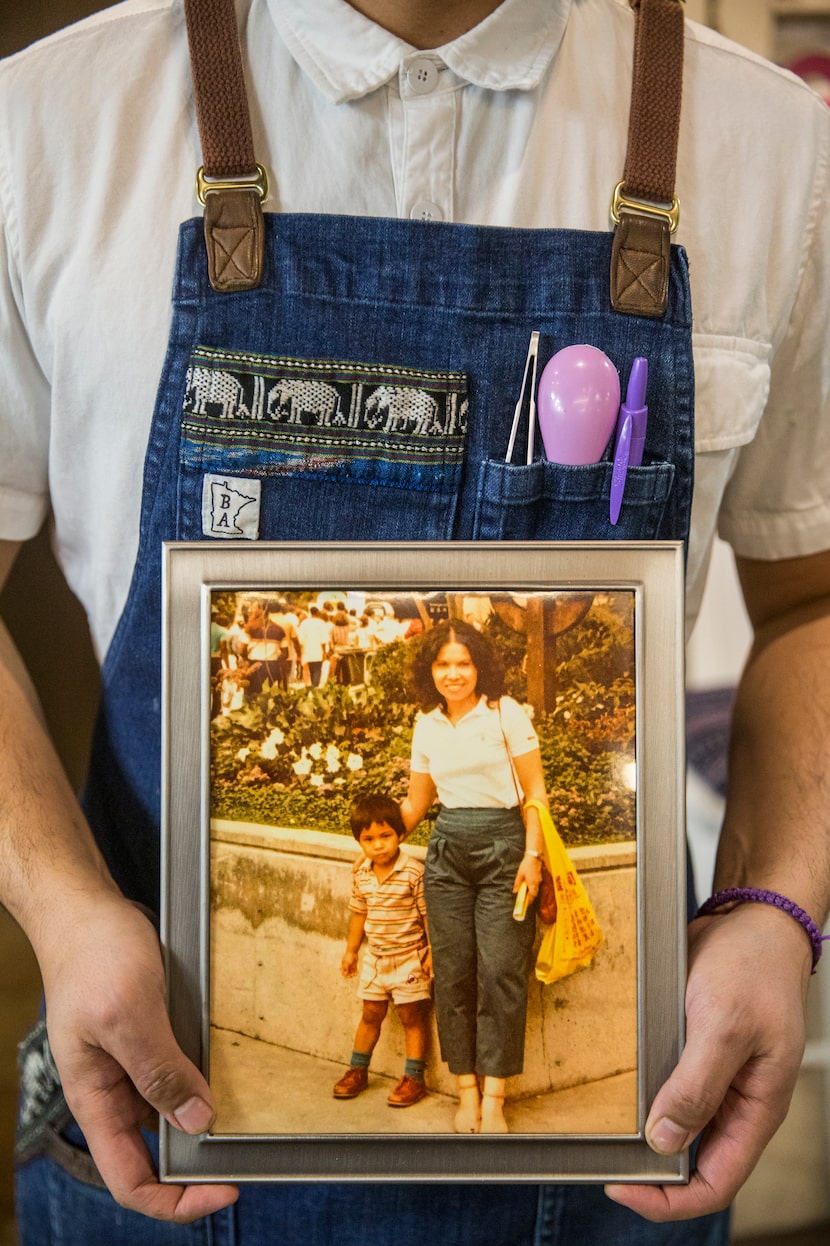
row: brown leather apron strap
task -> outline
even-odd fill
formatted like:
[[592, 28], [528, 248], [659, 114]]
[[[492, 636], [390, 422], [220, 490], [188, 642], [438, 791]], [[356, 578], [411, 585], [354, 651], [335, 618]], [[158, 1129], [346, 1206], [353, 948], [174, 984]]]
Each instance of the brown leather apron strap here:
[[670, 235], [676, 229], [680, 209], [674, 192], [682, 90], [684, 42], [684, 13], [678, 0], [629, 0], [637, 18], [628, 145], [623, 180], [615, 189], [611, 212], [616, 225], [612, 254], [611, 277], [611, 303], [616, 311], [658, 318], [666, 313], [670, 256]]
[[[678, 0], [630, 0], [637, 19], [628, 149], [623, 180], [615, 190], [612, 212], [616, 224], [611, 267], [611, 302], [616, 311], [655, 317], [665, 314], [670, 254], [669, 235], [676, 228], [677, 208], [674, 187], [682, 86], [684, 19]], [[255, 161], [250, 119], [233, 0], [184, 0], [197, 112], [204, 162], [197, 178], [198, 195], [205, 208], [205, 235], [211, 285], [220, 292], [255, 288], [261, 280], [264, 234], [261, 204], [267, 193], [266, 173]]]
[[253, 289], [261, 282], [264, 241], [264, 227], [261, 204], [268, 192], [265, 171], [256, 163], [240, 45], [233, 0], [184, 0], [196, 108], [204, 162], [197, 175], [197, 194], [205, 209], [204, 222], [209, 274], [212, 287], [221, 292]]

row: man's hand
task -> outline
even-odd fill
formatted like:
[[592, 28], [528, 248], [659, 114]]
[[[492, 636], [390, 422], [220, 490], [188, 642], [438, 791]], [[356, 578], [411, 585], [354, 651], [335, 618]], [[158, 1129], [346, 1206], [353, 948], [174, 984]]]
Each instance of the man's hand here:
[[804, 1049], [804, 1006], [811, 963], [810, 940], [792, 917], [770, 906], [752, 903], [739, 906], [730, 913], [696, 920], [690, 929], [690, 968], [686, 995], [687, 1043], [675, 1071], [657, 1094], [646, 1125], [646, 1139], [654, 1150], [666, 1154], [678, 1153], [702, 1132], [694, 1171], [688, 1186], [614, 1185], [605, 1188], [611, 1199], [657, 1222], [697, 1217], [727, 1207], [754, 1167], [766, 1145], [786, 1115]]
[[103, 1179], [120, 1205], [152, 1217], [186, 1223], [235, 1202], [237, 1191], [232, 1186], [160, 1185], [140, 1129], [156, 1121], [156, 1112], [185, 1133], [198, 1134], [209, 1128], [215, 1115], [212, 1097], [204, 1078], [177, 1045], [167, 1018], [163, 969], [157, 935], [143, 914], [113, 891], [90, 897], [83, 906], [83, 919], [70, 923], [53, 923], [59, 934], [41, 955], [50, 1042], [70, 1109], [80, 1126]]
[[[46, 995], [49, 1038], [68, 1103], [84, 1133], [100, 1173], [116, 1199], [126, 1207], [156, 1218], [189, 1222], [229, 1204], [238, 1196], [233, 1186], [161, 1186], [139, 1130], [160, 1112], [174, 1125], [189, 1133], [204, 1132], [214, 1117], [213, 1102], [205, 1080], [179, 1049], [167, 1018], [163, 967], [156, 933], [141, 912], [122, 897], [113, 884], [45, 730], [33, 688], [6, 631], [0, 626], [0, 785], [0, 880], [2, 899], [27, 934], [37, 955]], [[15, 558], [17, 543], [0, 541], [0, 587]]]
[[[657, 1222], [692, 1217], [726, 1208], [750, 1173], [787, 1111], [804, 1049], [804, 995], [812, 959], [809, 938], [790, 915], [767, 905], [747, 902], [727, 914], [696, 920], [690, 931], [690, 969], [686, 995], [687, 1045], [673, 1074], [657, 1094], [646, 1127], [646, 1138], [656, 1151], [673, 1154], [702, 1134], [689, 1186], [612, 1186], [607, 1191], [616, 1201]], [[715, 888], [756, 887], [783, 893], [822, 924], [830, 901], [830, 858], [826, 788], [827, 745], [830, 732], [830, 551], [774, 562], [736, 559], [744, 597], [756, 638], [739, 685], [733, 717], [727, 804], [715, 871]]]

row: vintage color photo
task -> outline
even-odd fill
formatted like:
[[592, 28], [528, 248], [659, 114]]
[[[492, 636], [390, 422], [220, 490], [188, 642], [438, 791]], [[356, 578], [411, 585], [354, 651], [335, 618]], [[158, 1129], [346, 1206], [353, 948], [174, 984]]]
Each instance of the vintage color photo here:
[[[167, 1175], [313, 1176], [342, 1171], [337, 1139], [350, 1142], [346, 1170], [369, 1178], [558, 1172], [567, 1180], [593, 1174], [650, 1179], [651, 1154], [642, 1139], [643, 1111], [664, 1050], [677, 1050], [680, 1034], [680, 698], [677, 547], [617, 548], [599, 575], [583, 546], [489, 547], [420, 547], [260, 547], [168, 546], [166, 743], [168, 903], [164, 931], [171, 954], [171, 1008], [183, 1045], [196, 1042], [219, 1109], [213, 1131], [185, 1160], [169, 1162], [182, 1140], [165, 1131]], [[659, 927], [675, 966], [668, 985], [648, 991], [650, 946]], [[189, 816], [201, 824], [196, 861], [184, 875], [185, 844], [174, 825]], [[672, 883], [645, 921], [648, 860]], [[646, 753], [658, 744], [668, 768], [663, 786], [650, 779]], [[670, 823], [657, 856], [651, 816], [660, 809]], [[647, 676], [665, 694], [659, 715], [642, 693]], [[683, 1164], [658, 1158], [660, 1180], [683, 1179]], [[189, 693], [178, 699], [174, 685], [190, 669]], [[182, 755], [196, 745], [198, 780]], [[199, 997], [188, 1010], [175, 988], [179, 988]], [[662, 654], [645, 648], [663, 636]]]
[[[631, 592], [483, 593], [364, 591], [347, 584], [311, 594], [274, 585], [266, 592], [214, 591], [211, 601], [211, 859], [210, 1072], [219, 1110], [216, 1133], [408, 1133], [479, 1132], [488, 1097], [462, 1110], [456, 1080], [465, 1073], [500, 1079], [494, 1124], [518, 1133], [635, 1134], [637, 1126], [636, 749], [635, 593]], [[522, 921], [513, 917], [515, 881], [524, 857], [523, 780], [549, 801], [552, 820], [589, 894], [604, 940], [588, 967], [549, 986], [533, 974], [543, 929], [535, 903]]]

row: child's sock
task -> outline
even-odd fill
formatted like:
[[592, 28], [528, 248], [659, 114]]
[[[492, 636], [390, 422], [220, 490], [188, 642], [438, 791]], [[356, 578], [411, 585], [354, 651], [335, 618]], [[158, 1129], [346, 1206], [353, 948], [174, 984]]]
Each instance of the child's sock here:
[[371, 1057], [371, 1053], [362, 1053], [364, 1052], [353, 1051], [351, 1056], [350, 1063], [351, 1067], [359, 1067], [368, 1068], [370, 1065]]
[[422, 1059], [407, 1058], [405, 1062], [404, 1076], [408, 1076], [420, 1081], [424, 1081], [425, 1066], [426, 1062]]

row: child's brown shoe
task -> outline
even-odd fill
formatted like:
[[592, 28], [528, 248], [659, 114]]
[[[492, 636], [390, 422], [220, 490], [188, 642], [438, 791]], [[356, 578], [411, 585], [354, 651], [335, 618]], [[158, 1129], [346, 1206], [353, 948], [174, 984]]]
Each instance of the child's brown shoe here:
[[427, 1094], [424, 1081], [404, 1075], [388, 1097], [386, 1102], [392, 1107], [407, 1107], [416, 1103]]
[[368, 1087], [368, 1069], [361, 1066], [351, 1066], [335, 1085], [333, 1089], [333, 1097], [340, 1099], [351, 1099], [356, 1097]]

